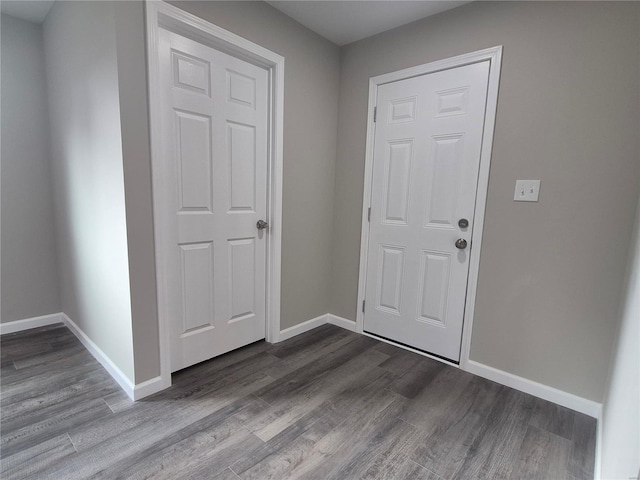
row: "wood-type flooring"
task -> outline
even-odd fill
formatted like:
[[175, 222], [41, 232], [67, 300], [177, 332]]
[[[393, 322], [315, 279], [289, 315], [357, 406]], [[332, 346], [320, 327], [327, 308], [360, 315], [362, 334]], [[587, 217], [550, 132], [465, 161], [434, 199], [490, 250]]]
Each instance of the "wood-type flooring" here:
[[587, 480], [594, 477], [595, 419], [382, 342], [328, 324], [278, 344], [256, 343], [174, 374], [171, 388], [134, 404], [64, 325], [57, 325], [1, 336], [1, 478], [6, 479], [208, 479], [212, 480], [293, 479], [392, 479], [396, 480], [503, 479]]

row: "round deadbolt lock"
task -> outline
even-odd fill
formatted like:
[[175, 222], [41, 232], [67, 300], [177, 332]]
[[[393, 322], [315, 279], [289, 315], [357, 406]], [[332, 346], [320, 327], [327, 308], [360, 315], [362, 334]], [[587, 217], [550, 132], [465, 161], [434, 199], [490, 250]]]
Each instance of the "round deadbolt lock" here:
[[461, 239], [456, 240], [455, 245], [458, 249], [462, 249], [461, 250], [466, 248], [468, 244], [466, 240], [461, 238]]
[[466, 228], [469, 226], [469, 222], [467, 219], [463, 218], [458, 221], [459, 228]]

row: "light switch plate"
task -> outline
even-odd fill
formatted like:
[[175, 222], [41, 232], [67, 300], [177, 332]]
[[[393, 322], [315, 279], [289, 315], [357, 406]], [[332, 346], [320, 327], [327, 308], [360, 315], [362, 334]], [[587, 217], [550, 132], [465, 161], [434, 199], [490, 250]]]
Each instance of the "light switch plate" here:
[[540, 184], [540, 180], [517, 180], [515, 189], [514, 198], [515, 201], [533, 202], [537, 202], [539, 197]]

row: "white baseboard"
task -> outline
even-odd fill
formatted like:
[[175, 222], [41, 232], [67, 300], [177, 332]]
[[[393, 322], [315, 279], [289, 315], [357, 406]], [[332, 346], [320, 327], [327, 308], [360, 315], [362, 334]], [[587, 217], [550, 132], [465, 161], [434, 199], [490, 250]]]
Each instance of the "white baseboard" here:
[[601, 404], [554, 388], [480, 363], [472, 360], [468, 360], [465, 370], [471, 373], [543, 399], [549, 401], [595, 418], [599, 417], [602, 406]]
[[158, 376], [135, 385], [113, 362], [67, 315], [63, 313], [64, 322], [85, 347], [104, 368], [119, 385], [122, 389], [132, 400], [136, 401], [168, 388], [171, 384], [171, 378], [164, 379], [160, 376]]
[[61, 312], [58, 313], [9, 322], [0, 324], [0, 334], [7, 334], [60, 323], [66, 325], [69, 329], [92, 355], [96, 359], [132, 400], [138, 400], [158, 392], [167, 388], [171, 385], [171, 379], [164, 379], [159, 376], [135, 385], [131, 381], [91, 339], [82, 331], [78, 325], [74, 322], [65, 314]]
[[134, 394], [134, 384], [120, 369], [80, 328], [66, 314], [62, 314], [66, 325], [92, 355], [105, 369], [131, 399], [135, 401]]
[[346, 319], [332, 314], [327, 314], [327, 323], [346, 329], [352, 332], [356, 332], [356, 322], [351, 320]]
[[603, 411], [602, 407], [597, 418], [596, 433], [595, 455], [594, 474], [594, 480], [601, 480], [602, 476], [602, 451], [603, 419], [602, 417]]
[[165, 380], [162, 376], [158, 376], [153, 378], [136, 385], [133, 390], [133, 400], [139, 400], [146, 397], [161, 391], [171, 386], [170, 378]]
[[63, 313], [56, 313], [35, 317], [2, 323], [0, 323], [0, 334], [7, 334], [21, 331], [55, 324], [60, 323], [64, 323]]
[[354, 332], [355, 332], [355, 322], [332, 314], [324, 314], [284, 330], [280, 331], [279, 340], [277, 341], [283, 341], [328, 323], [348, 330]]
[[[64, 313], [57, 313], [48, 315], [4, 323], [0, 324], [0, 335], [60, 323], [64, 323], [114, 379], [131, 399], [138, 400], [168, 388], [171, 384], [170, 378], [164, 379], [160, 376], [156, 377], [135, 385], [87, 335]], [[601, 404], [507, 372], [480, 363], [469, 359], [464, 369], [471, 373], [585, 414], [598, 419], [596, 463], [598, 467], [601, 426], [600, 417], [602, 408]], [[283, 341], [328, 323], [355, 332], [356, 325], [353, 321], [331, 314], [325, 314], [280, 331], [279, 341]]]
[[277, 341], [283, 341], [318, 327], [327, 323], [327, 314], [324, 314], [291, 327], [285, 329], [280, 331], [279, 340]]

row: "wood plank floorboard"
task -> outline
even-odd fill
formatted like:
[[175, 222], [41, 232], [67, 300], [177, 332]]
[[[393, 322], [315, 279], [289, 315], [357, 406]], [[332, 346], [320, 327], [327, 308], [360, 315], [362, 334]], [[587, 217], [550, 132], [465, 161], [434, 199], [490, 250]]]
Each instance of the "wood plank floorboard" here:
[[586, 415], [578, 413], [574, 413], [574, 418], [573, 429], [571, 438], [572, 442], [572, 447], [569, 459], [569, 472], [575, 479], [582, 480], [589, 480], [594, 478], [595, 448], [596, 443], [595, 438], [596, 432], [594, 426], [594, 420]]
[[278, 344], [256, 343], [175, 373], [170, 389], [133, 403], [65, 326], [61, 324], [0, 336], [0, 476], [4, 479], [177, 479], [238, 480], [333, 479], [402, 480], [557, 479], [580, 480], [592, 479], [595, 453], [595, 420], [591, 418], [396, 347], [328, 324]]
[[567, 469], [571, 442], [563, 438], [530, 425], [520, 448], [519, 454], [509, 478], [538, 480], [555, 479], [562, 480], [570, 478]]
[[445, 479], [454, 478], [462, 468], [470, 453], [470, 449], [478, 436], [482, 433], [490, 412], [502, 388], [500, 385], [475, 376], [470, 382], [466, 391], [461, 395], [446, 409], [444, 413], [422, 439], [413, 451], [410, 458], [417, 463]]

